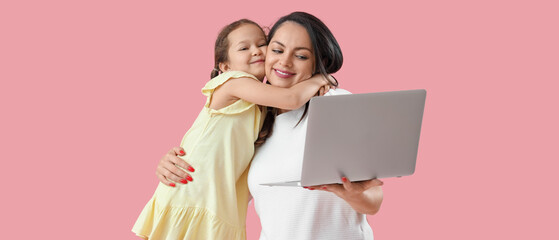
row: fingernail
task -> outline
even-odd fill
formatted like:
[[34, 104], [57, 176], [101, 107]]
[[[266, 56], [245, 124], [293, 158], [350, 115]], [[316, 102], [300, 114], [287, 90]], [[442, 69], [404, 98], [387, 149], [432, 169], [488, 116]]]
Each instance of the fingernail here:
[[310, 189], [309, 187], [309, 190], [313, 190], [315, 189], [311, 187]]
[[193, 178], [191, 176], [187, 176], [186, 179], [190, 181], [193, 181]]
[[181, 155], [184, 155], [185, 153], [182, 149], [180, 152]]
[[327, 189], [327, 187], [323, 187], [320, 189]]
[[180, 182], [184, 184], [187, 184], [189, 182], [185, 179], [181, 179]]
[[187, 168], [188, 171], [193, 172], [196, 170], [190, 166]]
[[346, 177], [342, 177], [342, 182], [347, 182], [348, 181]]
[[302, 188], [308, 189], [308, 187], [304, 187]]
[[173, 183], [168, 184], [172, 187], [175, 187], [175, 184]]

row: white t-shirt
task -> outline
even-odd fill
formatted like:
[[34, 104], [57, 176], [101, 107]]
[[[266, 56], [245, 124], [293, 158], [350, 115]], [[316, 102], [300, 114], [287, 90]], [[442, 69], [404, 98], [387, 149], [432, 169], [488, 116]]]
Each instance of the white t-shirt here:
[[[256, 152], [252, 161], [248, 176], [248, 185], [254, 201], [256, 211], [260, 219], [262, 228], [260, 240], [286, 240], [342, 239], [347, 240], [356, 239], [373, 239], [373, 232], [367, 221], [365, 214], [358, 213], [346, 202], [332, 193], [318, 190], [309, 190], [299, 187], [272, 187], [259, 185], [263, 183], [300, 180], [307, 122], [306, 118], [297, 126], [295, 126], [304, 112], [304, 105], [302, 108], [281, 114], [276, 117], [272, 135]], [[329, 91], [326, 95], [350, 94], [347, 90], [338, 89]]]

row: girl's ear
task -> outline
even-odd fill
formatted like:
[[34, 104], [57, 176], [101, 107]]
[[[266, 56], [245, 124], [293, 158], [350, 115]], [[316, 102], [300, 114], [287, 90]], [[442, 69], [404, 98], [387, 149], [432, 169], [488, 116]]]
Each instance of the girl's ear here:
[[219, 68], [221, 72], [225, 72], [229, 70], [230, 68], [228, 64], [226, 63], [219, 63]]

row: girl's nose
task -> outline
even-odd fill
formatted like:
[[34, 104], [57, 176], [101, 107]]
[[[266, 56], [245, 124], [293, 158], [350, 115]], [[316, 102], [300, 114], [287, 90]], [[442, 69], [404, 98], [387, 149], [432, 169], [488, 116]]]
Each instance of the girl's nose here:
[[252, 55], [254, 56], [258, 56], [263, 54], [262, 50], [259, 48], [255, 48], [255, 50], [253, 50]]

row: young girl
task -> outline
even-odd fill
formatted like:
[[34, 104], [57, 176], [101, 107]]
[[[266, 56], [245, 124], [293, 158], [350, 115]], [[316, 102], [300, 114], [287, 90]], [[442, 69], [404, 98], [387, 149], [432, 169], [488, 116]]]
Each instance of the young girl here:
[[[160, 183], [151, 199], [144, 208], [132, 230], [139, 236], [146, 239], [246, 239], [245, 226], [246, 211], [249, 195], [247, 180], [248, 166], [254, 152], [254, 143], [257, 138], [261, 125], [261, 111], [257, 105], [271, 106], [283, 109], [298, 109], [328, 83], [320, 74], [289, 88], [276, 87], [262, 83], [265, 73], [264, 64], [266, 49], [266, 37], [264, 31], [255, 23], [249, 20], [242, 19], [226, 26], [219, 34], [215, 44], [215, 63], [212, 78], [201, 91], [207, 98], [205, 106], [183, 139], [180, 145], [188, 152], [187, 160], [194, 168], [187, 169], [200, 180], [198, 184], [188, 184], [170, 187]], [[292, 74], [279, 71], [275, 73], [279, 76]], [[190, 176], [180, 182], [193, 181]], [[195, 172], [194, 167], [202, 170]]]

